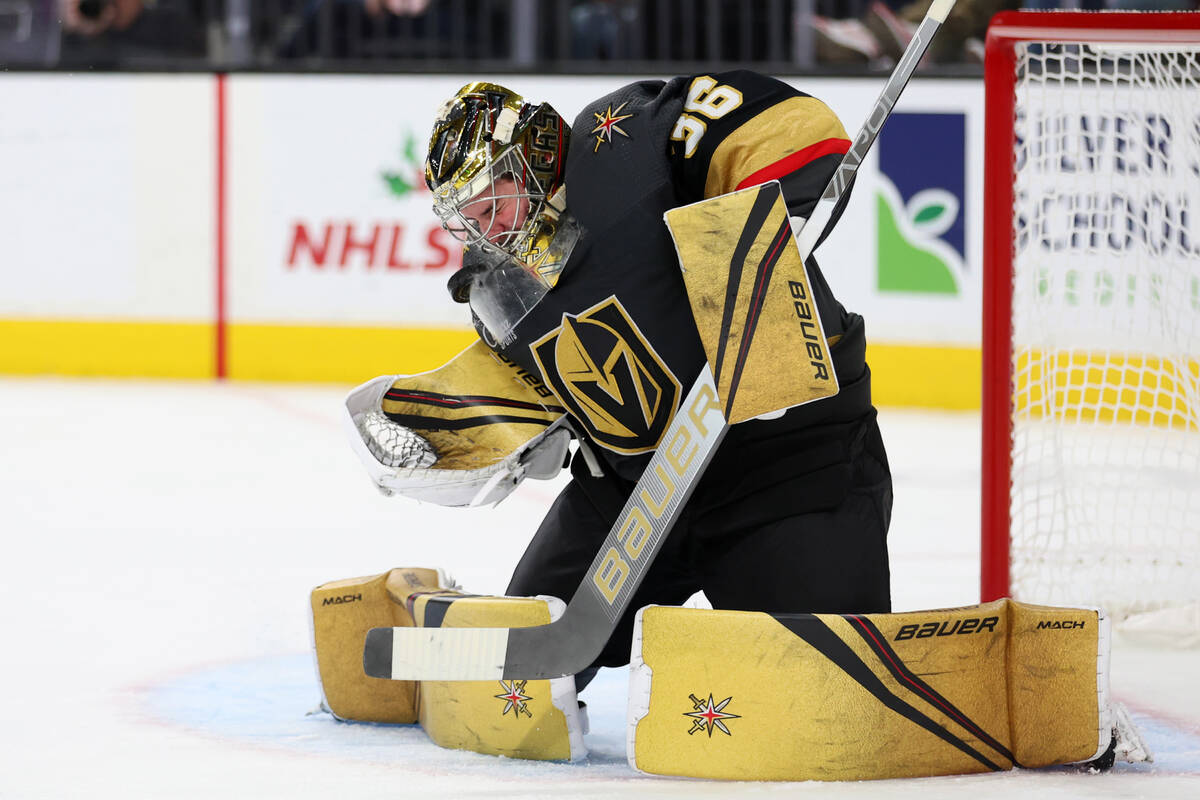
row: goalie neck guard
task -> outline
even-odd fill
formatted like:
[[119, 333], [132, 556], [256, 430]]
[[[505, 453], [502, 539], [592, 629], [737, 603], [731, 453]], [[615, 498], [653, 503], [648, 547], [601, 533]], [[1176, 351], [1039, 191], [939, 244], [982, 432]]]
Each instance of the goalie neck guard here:
[[552, 288], [581, 235], [580, 227], [570, 215], [564, 214], [553, 221], [553, 226], [543, 226], [534, 239], [534, 250], [523, 260], [490, 247], [470, 246], [464, 249], [462, 267], [448, 281], [447, 287], [454, 301], [470, 304], [478, 332], [491, 347], [507, 346], [515, 335], [515, 328]]

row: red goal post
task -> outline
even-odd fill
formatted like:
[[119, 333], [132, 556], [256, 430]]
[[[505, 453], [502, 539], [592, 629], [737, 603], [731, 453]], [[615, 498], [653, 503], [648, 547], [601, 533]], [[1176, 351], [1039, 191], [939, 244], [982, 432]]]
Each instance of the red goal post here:
[[[1071, 530], [1069, 503], [1082, 501], [1084, 518], [1094, 495], [1084, 492], [1074, 501], [1049, 498], [1055, 487], [1045, 486], [1024, 489], [1043, 513], [1056, 515], [1053, 522], [1015, 520], [1014, 448], [1018, 446], [1013, 417], [1033, 407], [1036, 427], [1070, 421], [1075, 429], [1068, 436], [1109, 435], [1124, 422], [1155, 425], [1195, 438], [1196, 404], [1195, 392], [1197, 354], [1194, 322], [1187, 341], [1169, 346], [1172, 352], [1191, 349], [1191, 357], [1176, 358], [1169, 370], [1151, 375], [1144, 369], [1151, 359], [1126, 353], [1101, 362], [1087, 351], [1087, 344], [1065, 356], [1052, 336], [1049, 344], [1032, 344], [1032, 355], [1015, 355], [1014, 315], [1032, 316], [1027, 307], [1044, 306], [1053, 325], [1055, 289], [1076, 300], [1092, 291], [1109, 297], [1105, 311], [1125, 304], [1146, 318], [1162, 311], [1136, 310], [1145, 302], [1134, 288], [1152, 285], [1153, 302], [1160, 302], [1157, 274], [1141, 278], [1121, 272], [1138, 244], [1129, 245], [1127, 229], [1141, 222], [1113, 221], [1115, 199], [1125, 190], [1115, 182], [1095, 191], [1085, 203], [1083, 189], [1072, 198], [1054, 188], [1053, 176], [1023, 184], [1018, 163], [1046, 173], [1056, 164], [1085, 158], [1090, 165], [1102, 160], [1088, 148], [1117, 148], [1114, 164], [1133, 157], [1095, 131], [1125, 112], [1109, 108], [1108, 73], [1144, 73], [1148, 81], [1158, 80], [1156, 68], [1137, 67], [1133, 53], [1139, 49], [1168, 64], [1184, 63], [1189, 74], [1196, 63], [1190, 56], [1162, 55], [1178, 46], [1200, 50], [1200, 12], [1002, 12], [994, 18], [987, 34], [985, 68], [986, 91], [984, 233], [982, 444], [982, 519], [981, 594], [984, 601], [1014, 594], [1017, 577], [1010, 570], [1014, 555], [1012, 542], [1029, 527], [1046, 529], [1041, 535], [1067, 537], [1061, 551], [1049, 547], [1041, 562], [1036, 552], [1026, 560], [1031, 569], [1049, 569], [1047, 561], [1108, 557], [1105, 541], [1089, 542], [1087, 538], [1094, 526], [1083, 520], [1081, 534]], [[1037, 250], [1029, 241], [1042, 236], [1042, 245], [1054, 235], [1046, 232], [1066, 218], [1099, 221], [1113, 227], [1087, 231], [1067, 231], [1053, 240], [1056, 245], [1066, 242], [1057, 260], [1065, 264], [1090, 257], [1111, 265], [1091, 274], [1086, 265], [1062, 280], [1054, 274], [1054, 258], [1023, 283], [1025, 309], [1013, 307], [1017, 266], [1025, 250]], [[1071, 402], [1103, 395], [1151, 397], [1146, 409], [1115, 409], [1094, 405], [1064, 411], [1055, 401]], [[1018, 467], [1030, 479], [1049, 484], [1087, 472], [1060, 455], [1044, 457], [1059, 469]], [[1032, 360], [1042, 360], [1033, 370], [1042, 378], [1052, 374], [1056, 384], [1021, 399], [1017, 364], [1024, 357], [1023, 368]], [[1190, 526], [1200, 519], [1200, 493], [1183, 485], [1183, 509], [1168, 519]], [[1171, 464], [1183, 464], [1185, 485], [1192, 476], [1200, 485], [1200, 473], [1190, 472], [1194, 447], [1189, 438], [1185, 458], [1172, 455]], [[1165, 227], [1167, 238], [1200, 236], [1200, 207], [1191, 208], [1191, 233]], [[1042, 84], [1054, 84], [1045, 94], [1019, 86], [1023, 72], [1040, 72]], [[1115, 545], [1121, 554], [1110, 558], [1112, 572], [1126, 570], [1127, 552], [1136, 548], [1137, 541]], [[1194, 558], [1200, 551], [1200, 530], [1192, 530], [1183, 567], [1194, 571]], [[1069, 83], [1070, 110], [1060, 115], [1053, 110], [1056, 95]], [[1022, 91], [1046, 103], [1040, 111], [1018, 107]], [[1114, 385], [1110, 375], [1133, 374], [1136, 359], [1138, 372], [1133, 387]], [[1098, 112], [1087, 111], [1087, 93], [1096, 91]], [[1103, 254], [1103, 244], [1116, 240], [1123, 252]], [[1144, 580], [1148, 585], [1160, 580], [1157, 562]], [[1039, 223], [1037, 215], [1049, 207], [1058, 218]], [[1175, 253], [1147, 260], [1159, 266], [1175, 260]], [[1034, 65], [1032, 59], [1055, 53], [1056, 62]], [[1082, 386], [1088, 375], [1101, 375], [1099, 386]], [[1188, 602], [1195, 599], [1200, 573], [1191, 572], [1195, 579]], [[1134, 611], [1163, 603], [1133, 601]], [[1195, 130], [1185, 133], [1200, 140], [1200, 117], [1195, 117]], [[1065, 313], [1058, 324], [1079, 327], [1072, 317]], [[1030, 602], [1069, 599], [1044, 597], [1040, 589]], [[1061, 181], [1075, 186], [1076, 174], [1062, 176]], [[1090, 456], [1100, 460], [1108, 457], [1100, 447]], [[1076, 238], [1090, 243], [1072, 253]], [[1048, 584], [1055, 588], [1066, 580], [1056, 575]], [[1170, 384], [1170, 399], [1155, 399]], [[1081, 600], [1103, 601], [1098, 587], [1096, 598], [1081, 596]], [[1182, 253], [1179, 257], [1194, 266], [1198, 262]], [[1083, 137], [1083, 145], [1071, 144], [1072, 138]], [[1064, 75], [1073, 68], [1081, 71], [1079, 76]], [[1154, 344], [1148, 344], [1142, 352], [1153, 352]], [[1171, 247], [1160, 243], [1143, 249]], [[1176, 126], [1176, 134], [1182, 138], [1185, 131]], [[1037, 193], [1048, 190], [1054, 199]], [[1044, 143], [1032, 140], [1046, 134]], [[1029, 127], [1018, 135], [1021, 123]], [[1200, 247], [1188, 237], [1187, 245]], [[1127, 605], [1128, 597], [1115, 602]], [[1119, 118], [1111, 127], [1120, 128]], [[1129, 301], [1123, 293], [1127, 284]], [[1062, 437], [1057, 433], [1042, 438]]]

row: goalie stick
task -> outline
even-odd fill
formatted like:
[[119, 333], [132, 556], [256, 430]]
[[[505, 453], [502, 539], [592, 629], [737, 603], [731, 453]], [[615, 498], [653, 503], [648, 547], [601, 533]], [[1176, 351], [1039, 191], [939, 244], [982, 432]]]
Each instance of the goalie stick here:
[[[656, 450], [587, 572], [587, 576], [559, 619], [547, 625], [523, 628], [375, 628], [367, 633], [362, 661], [367, 676], [400, 680], [455, 680], [546, 679], [576, 674], [589, 666], [604, 646], [729, 427], [720, 406], [711, 368], [706, 364], [660, 441], [670, 444], [678, 435], [689, 435], [698, 449], [682, 473], [668, 468], [665, 445]], [[870, 112], [796, 239], [801, 259], [806, 260], [824, 232], [853, 177], [955, 0], [934, 0]]]

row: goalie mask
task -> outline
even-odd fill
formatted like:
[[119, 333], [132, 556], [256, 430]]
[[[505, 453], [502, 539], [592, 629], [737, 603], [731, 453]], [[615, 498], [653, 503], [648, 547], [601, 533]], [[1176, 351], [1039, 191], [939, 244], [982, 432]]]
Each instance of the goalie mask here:
[[439, 109], [428, 148], [425, 177], [434, 197], [434, 209], [447, 231], [469, 244], [487, 244], [521, 259], [527, 254], [530, 241], [546, 214], [560, 211], [550, 200], [561, 187], [570, 127], [549, 104], [534, 105], [499, 85], [476, 82], [463, 87]]
[[578, 228], [565, 213], [564, 169], [570, 126], [549, 104], [535, 105], [497, 84], [478, 82], [463, 87], [439, 109], [428, 148], [425, 176], [434, 198], [433, 207], [446, 230], [467, 244], [463, 268], [451, 278], [449, 289], [456, 302], [470, 302], [477, 319], [483, 321], [493, 342], [502, 343], [519, 320], [517, 310], [531, 308], [555, 283], [578, 236]]

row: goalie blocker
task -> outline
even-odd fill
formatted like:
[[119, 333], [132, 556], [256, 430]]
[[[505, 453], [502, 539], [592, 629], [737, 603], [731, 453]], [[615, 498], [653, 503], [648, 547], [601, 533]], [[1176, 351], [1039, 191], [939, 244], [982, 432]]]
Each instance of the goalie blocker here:
[[775, 614], [650, 607], [638, 613], [631, 663], [627, 756], [631, 765], [644, 773], [739, 780], [853, 780], [960, 774], [1103, 760], [1151, 760], [1124, 709], [1110, 705], [1108, 693], [1109, 626], [1106, 616], [1095, 610], [1038, 606], [1003, 600], [975, 607], [899, 614], [839, 615]]

